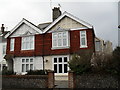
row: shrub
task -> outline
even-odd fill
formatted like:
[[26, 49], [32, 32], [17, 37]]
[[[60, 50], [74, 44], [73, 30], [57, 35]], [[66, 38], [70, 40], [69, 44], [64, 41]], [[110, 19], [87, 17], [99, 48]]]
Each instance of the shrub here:
[[90, 63], [90, 59], [88, 55], [88, 57], [84, 56], [80, 56], [80, 55], [75, 54], [71, 57], [73, 58], [68, 62], [68, 64], [71, 70], [75, 72], [77, 74], [83, 74], [88, 72], [88, 70], [89, 72], [91, 67]]
[[47, 75], [47, 70], [31, 70], [27, 71], [27, 74], [25, 75]]
[[6, 69], [2, 71], [2, 75], [15, 75], [17, 74], [13, 71], [7, 70]]

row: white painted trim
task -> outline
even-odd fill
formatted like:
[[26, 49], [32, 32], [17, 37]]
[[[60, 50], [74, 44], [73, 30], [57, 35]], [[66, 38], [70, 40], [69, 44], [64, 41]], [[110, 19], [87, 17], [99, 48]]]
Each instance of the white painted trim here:
[[79, 28], [74, 28], [70, 29], [71, 31], [76, 30], [89, 29], [86, 27], [81, 27]]
[[[58, 35], [59, 32], [55, 32], [52, 33], [52, 48], [50, 49], [58, 49], [69, 48], [70, 46], [70, 45], [69, 32], [67, 31], [63, 31], [64, 32], [60, 32], [60, 33], [64, 34], [62, 33], [65, 32], [66, 32], [66, 39], [65, 37], [66, 41], [67, 41], [66, 44], [68, 45], [64, 46], [63, 45], [63, 40], [64, 38], [62, 36], [61, 39], [62, 41], [61, 42], [62, 46], [58, 46], [58, 38], [59, 40]], [[54, 38], [53, 40], [53, 34], [57, 34], [57, 39], [56, 37], [57, 42], [57, 46], [53, 46], [53, 42]]]
[[80, 48], [87, 48], [88, 47], [87, 44], [87, 35], [85, 30], [84, 29], [85, 33], [85, 45], [81, 45], [82, 41], [81, 43], [82, 39], [81, 41], [81, 30], [80, 33]]
[[93, 26], [88, 23], [82, 20], [81, 20], [78, 18], [70, 14], [70, 13], [65, 12], [60, 16], [52, 23], [46, 28], [44, 29], [43, 33], [45, 33], [52, 27], [57, 23], [64, 17], [66, 16], [69, 17], [74, 20], [84, 25], [89, 28], [93, 28], [91, 27]]
[[[67, 64], [68, 66], [68, 62], [70, 58], [69, 57], [71, 56], [67, 55], [54, 55], [56, 56], [52, 56], [52, 70], [54, 70], [54, 64], [57, 64], [57, 71], [59, 70], [59, 66], [58, 65], [61, 64], [62, 64], [62, 71], [64, 71], [64, 64]], [[61, 62], [54, 63], [54, 58], [57, 58], [57, 61], [59, 57], [62, 57], [62, 61], [63, 61], [63, 58], [66, 57], [67, 57], [67, 62]], [[61, 72], [63, 73], [55, 73], [55, 75], [67, 75], [68, 73], [69, 72], [65, 73]], [[69, 67], [67, 67], [67, 70], [69, 70]]]
[[24, 23], [31, 27], [39, 33], [42, 34], [42, 31], [38, 28], [33, 25], [25, 19], [23, 18], [11, 31], [5, 35], [5, 39], [6, 38], [12, 34], [15, 33], [13, 32], [17, 30], [16, 29], [22, 25]]
[[[29, 64], [29, 70], [30, 68], [30, 64], [33, 64], [33, 71], [34, 69], [34, 57], [24, 57], [26, 58], [21, 58], [21, 72], [26, 74], [26, 72], [22, 72], [22, 64], [25, 64], [25, 71], [26, 69], [26, 64]], [[25, 62], [22, 62], [22, 59], [25, 59]], [[29, 62], [26, 62], [26, 59], [29, 59]], [[30, 62], [30, 59], [33, 59], [33, 62]]]
[[27, 37], [31, 37], [32, 36], [28, 36], [22, 37], [21, 44], [21, 50], [34, 50], [35, 46], [35, 36], [32, 35], [33, 39], [33, 48], [29, 49], [25, 49], [22, 47], [23, 43], [23, 38]]

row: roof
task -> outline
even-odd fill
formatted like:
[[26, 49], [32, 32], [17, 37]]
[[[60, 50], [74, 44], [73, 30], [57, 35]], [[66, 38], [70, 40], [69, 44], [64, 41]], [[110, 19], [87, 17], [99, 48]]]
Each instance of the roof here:
[[38, 25], [38, 29], [39, 27], [42, 31], [43, 30], [53, 22], [48, 22], [46, 23], [42, 23]]
[[89, 28], [93, 28], [94, 27], [90, 24], [76, 17], [69, 13], [65, 11], [61, 16], [60, 16], [52, 23], [47, 27], [44, 29], [43, 33], [45, 33], [52, 27], [57, 23], [63, 18], [66, 16], [69, 17], [74, 20], [80, 23]]
[[18, 28], [24, 23], [31, 27], [39, 33], [42, 34], [42, 30], [40, 29], [35, 25], [29, 21], [23, 18], [11, 31], [5, 35], [5, 38], [9, 37], [9, 36], [15, 32], [17, 28]]

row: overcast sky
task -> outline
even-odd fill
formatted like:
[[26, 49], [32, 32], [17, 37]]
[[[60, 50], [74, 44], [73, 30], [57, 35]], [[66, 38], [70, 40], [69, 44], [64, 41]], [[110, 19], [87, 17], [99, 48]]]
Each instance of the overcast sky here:
[[58, 2], [61, 6], [61, 10], [62, 12], [66, 11], [83, 20], [93, 25], [94, 27], [95, 32], [96, 36], [102, 39], [106, 40], [110, 40], [113, 44], [114, 47], [118, 45], [118, 7], [118, 1], [120, 0], [74, 0], [74, 3], [73, 0], [0, 0], [0, 24], [5, 24], [5, 27], [7, 27], [7, 30], [10, 30], [22, 20], [22, 18], [25, 18], [34, 24], [37, 25], [40, 23], [48, 22], [52, 21], [52, 9], [54, 6], [58, 6]]

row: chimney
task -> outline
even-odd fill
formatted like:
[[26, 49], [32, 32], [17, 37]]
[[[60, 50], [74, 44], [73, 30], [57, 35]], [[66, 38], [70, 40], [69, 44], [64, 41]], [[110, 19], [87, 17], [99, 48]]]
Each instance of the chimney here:
[[4, 30], [5, 28], [3, 23], [1, 29], [2, 35], [4, 32]]
[[53, 21], [58, 18], [61, 14], [60, 8], [58, 7], [54, 7], [54, 9], [52, 9], [53, 13]]

